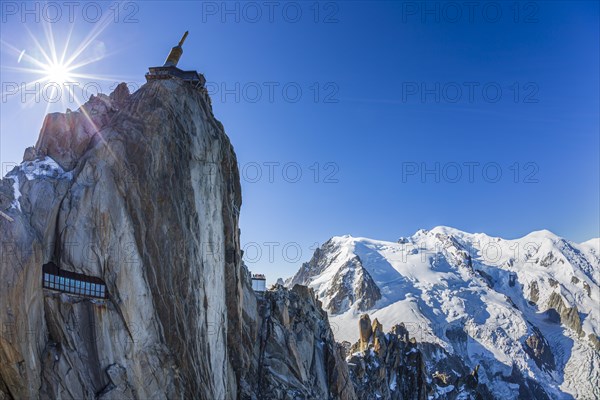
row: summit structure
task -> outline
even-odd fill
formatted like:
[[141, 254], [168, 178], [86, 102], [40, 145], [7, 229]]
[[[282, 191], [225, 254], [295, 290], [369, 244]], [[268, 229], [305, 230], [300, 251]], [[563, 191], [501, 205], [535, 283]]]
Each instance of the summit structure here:
[[206, 81], [203, 75], [195, 71], [184, 71], [178, 68], [177, 65], [183, 53], [183, 45], [189, 33], [187, 30], [183, 35], [177, 46], [174, 46], [171, 50], [163, 66], [151, 67], [146, 75], [146, 79], [148, 82], [159, 79], [172, 79], [174, 78], [181, 79], [191, 84], [197, 88], [204, 88]]

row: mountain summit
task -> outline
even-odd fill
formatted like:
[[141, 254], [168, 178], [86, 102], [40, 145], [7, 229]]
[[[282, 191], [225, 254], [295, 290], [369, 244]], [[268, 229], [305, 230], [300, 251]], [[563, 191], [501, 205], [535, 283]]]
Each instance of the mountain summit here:
[[[482, 234], [472, 234], [448, 227], [437, 227], [431, 230], [420, 230], [411, 236], [390, 242], [348, 236], [334, 237], [321, 246], [286, 284], [290, 286], [301, 284], [311, 287], [328, 312], [337, 340], [353, 342], [360, 338], [356, 326], [365, 312], [387, 327], [402, 323], [419, 342], [432, 344], [431, 351], [424, 350], [427, 368], [432, 375], [448, 359], [447, 371], [478, 368], [479, 379], [497, 398], [571, 398], [598, 398], [600, 393], [596, 384], [600, 379], [599, 309], [600, 299], [600, 238], [580, 244], [573, 243], [545, 230], [533, 232], [519, 239], [507, 240]], [[522, 390], [529, 386], [531, 394]]]

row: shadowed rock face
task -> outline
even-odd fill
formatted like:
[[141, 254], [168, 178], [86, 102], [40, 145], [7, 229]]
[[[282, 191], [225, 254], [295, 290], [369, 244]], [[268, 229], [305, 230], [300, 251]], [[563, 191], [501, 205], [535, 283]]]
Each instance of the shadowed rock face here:
[[348, 306], [355, 304], [358, 311], [364, 311], [372, 308], [381, 297], [381, 293], [378, 287], [368, 272], [363, 266], [360, 257], [356, 256], [345, 264], [342, 268], [338, 270], [333, 278], [333, 283], [329, 288], [325, 295], [331, 298], [327, 307], [328, 311], [334, 314], [345, 312]]
[[556, 368], [554, 356], [550, 347], [547, 341], [542, 334], [537, 328], [533, 328], [533, 332], [525, 341], [524, 349], [530, 355], [540, 369], [541, 368], [551, 371]]
[[[331, 279], [331, 283], [326, 292], [320, 295], [328, 299], [324, 306], [327, 311], [334, 315], [346, 312], [351, 306], [360, 311], [365, 311], [372, 308], [382, 297], [380, 289], [364, 266], [359, 256], [354, 256], [339, 269]], [[286, 284], [289, 288], [296, 284], [309, 285], [312, 278], [319, 275], [337, 256], [331, 257], [328, 253], [336, 251], [335, 243], [330, 240], [321, 247], [316, 249], [310, 261], [303, 264], [299, 271], [291, 278], [287, 280]]]
[[260, 301], [262, 322], [259, 339], [260, 343], [258, 375], [258, 387], [255, 393], [257, 399], [290, 399], [335, 399], [346, 400], [357, 399], [343, 356], [342, 346], [335, 342], [332, 331], [329, 325], [326, 313], [316, 299], [312, 290], [304, 286], [296, 285], [290, 290], [279, 285], [265, 293], [265, 297]]
[[[3, 210], [15, 219], [13, 223], [1, 218], [2, 246], [0, 320], [4, 332], [0, 340], [0, 391], [9, 398], [179, 398], [192, 392], [199, 398], [236, 398], [238, 370], [248, 361], [240, 360], [243, 298], [237, 211], [242, 201], [235, 153], [220, 123], [213, 116], [207, 96], [176, 80], [150, 82], [130, 96], [122, 85], [112, 97], [98, 95], [76, 112], [48, 115], [35, 149], [34, 160], [15, 168], [2, 182]], [[105, 302], [45, 291], [41, 287], [41, 265], [52, 260], [63, 269], [104, 279], [110, 296]]]
[[546, 305], [546, 309], [553, 309], [557, 312], [560, 317], [560, 321], [566, 326], [572, 329], [580, 335], [583, 335], [583, 331], [581, 326], [581, 322], [578, 310], [576, 306], [572, 307], [567, 307], [564, 302], [560, 294], [553, 292], [550, 296], [548, 301]]

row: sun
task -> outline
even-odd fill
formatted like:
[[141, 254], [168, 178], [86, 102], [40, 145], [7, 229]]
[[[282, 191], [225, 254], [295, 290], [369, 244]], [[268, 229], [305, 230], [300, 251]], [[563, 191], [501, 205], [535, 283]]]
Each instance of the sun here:
[[64, 86], [64, 84], [73, 80], [73, 78], [70, 74], [70, 69], [68, 65], [63, 64], [59, 62], [55, 63], [54, 62], [44, 66], [45, 75], [45, 81], [58, 84], [60, 86]]
[[107, 18], [102, 20], [77, 43], [73, 43], [72, 36], [74, 29], [74, 25], [70, 25], [67, 33], [56, 39], [51, 23], [44, 23], [40, 26], [36, 26], [37, 30], [35, 35], [25, 24], [23, 27], [30, 39], [25, 49], [14, 46], [4, 40], [0, 39], [0, 44], [15, 56], [16, 65], [2, 65], [2, 69], [14, 71], [22, 74], [26, 77], [15, 93], [23, 92], [28, 94], [14, 97], [24, 98], [23, 107], [29, 106], [36, 102], [46, 102], [46, 114], [54, 104], [64, 107], [74, 105], [79, 107], [90, 97], [86, 87], [101, 88], [100, 82], [112, 83], [118, 78], [102, 75], [85, 73], [84, 69], [88, 66], [101, 60], [107, 56], [103, 42], [98, 39], [100, 35], [110, 24], [111, 20]]

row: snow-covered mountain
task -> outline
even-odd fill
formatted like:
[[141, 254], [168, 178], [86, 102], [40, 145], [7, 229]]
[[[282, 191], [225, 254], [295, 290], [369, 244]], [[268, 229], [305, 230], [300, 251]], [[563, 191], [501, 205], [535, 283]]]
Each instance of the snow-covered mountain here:
[[551, 398], [600, 398], [600, 343], [598, 339], [600, 332], [600, 238], [579, 244], [563, 239], [548, 231], [536, 231], [519, 239], [507, 240], [482, 234], [472, 234], [446, 227], [437, 227], [429, 231], [420, 230], [412, 236], [391, 242], [345, 236], [332, 238], [315, 251], [313, 258], [285, 283], [289, 286], [301, 283], [312, 288], [328, 313], [337, 340], [355, 342], [358, 337], [356, 328], [361, 314], [367, 313], [387, 327], [403, 323], [419, 343], [432, 343], [433, 354], [426, 356], [428, 369], [433, 373], [442, 366], [452, 369], [443, 359], [458, 357], [464, 365], [473, 368], [478, 365], [480, 380], [499, 398], [523, 398], [519, 391], [519, 383], [526, 379]]

